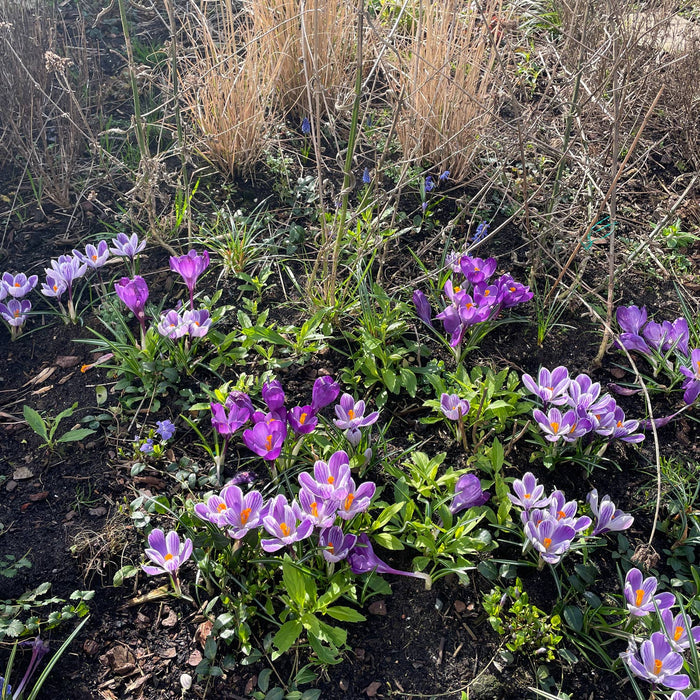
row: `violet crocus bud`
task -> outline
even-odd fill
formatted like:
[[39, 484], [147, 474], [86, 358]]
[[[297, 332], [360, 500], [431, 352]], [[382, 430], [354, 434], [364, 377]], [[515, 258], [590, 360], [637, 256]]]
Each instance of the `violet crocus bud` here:
[[208, 266], [210, 261], [209, 254], [206, 250], [200, 255], [194, 250], [190, 250], [187, 254], [179, 257], [170, 257], [170, 269], [178, 273], [183, 279], [188, 289], [190, 298], [190, 308], [193, 308], [193, 297], [195, 285], [198, 278]]
[[453, 514], [472, 507], [484, 505], [490, 499], [490, 493], [482, 490], [479, 478], [473, 474], [464, 474], [458, 480], [455, 486], [455, 494], [452, 502], [449, 507], [449, 511]]
[[311, 408], [314, 415], [323, 408], [334, 402], [340, 392], [340, 388], [337, 382], [331, 376], [322, 376], [315, 380], [312, 390], [312, 397]]
[[420, 319], [429, 326], [432, 327], [432, 308], [425, 294], [420, 290], [416, 289], [413, 293], [412, 299], [416, 308], [416, 312]]
[[633, 523], [634, 517], [616, 508], [615, 504], [611, 500], [609, 495], [605, 495], [599, 502], [597, 489], [594, 488], [587, 496], [587, 500], [593, 513], [596, 518], [596, 523], [591, 535], [601, 535], [608, 532], [615, 531], [621, 531], [629, 528]]
[[120, 299], [135, 315], [145, 331], [145, 305], [149, 295], [148, 285], [142, 276], [137, 275], [132, 279], [123, 276], [119, 281], [115, 283], [115, 291]]
[[[244, 406], [239, 406], [234, 404], [227, 406], [212, 402], [210, 406], [212, 413], [212, 424], [219, 434], [226, 437], [229, 437], [245, 424], [249, 420], [250, 416], [248, 409]], [[225, 411], [228, 407], [228, 413]]]
[[286, 412], [284, 405], [286, 397], [281, 384], [277, 379], [264, 384], [262, 390], [262, 397], [269, 411], [278, 415], [282, 420], [286, 419]]
[[528, 539], [535, 549], [539, 552], [541, 560], [550, 564], [556, 564], [569, 549], [572, 542], [576, 535], [574, 528], [567, 525], [563, 525], [552, 519], [545, 519], [536, 524], [529, 520], [525, 526], [525, 533]]
[[690, 367], [680, 365], [679, 370], [686, 378], [682, 385], [684, 392], [683, 400], [688, 405], [692, 405], [700, 394], [700, 349], [696, 348], [691, 351], [689, 360], [690, 362]]

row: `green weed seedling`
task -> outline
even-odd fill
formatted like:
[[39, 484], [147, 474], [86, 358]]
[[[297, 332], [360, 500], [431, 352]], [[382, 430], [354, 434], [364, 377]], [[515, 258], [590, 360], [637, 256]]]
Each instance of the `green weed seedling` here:
[[59, 426], [63, 419], [71, 417], [78, 405], [77, 402], [70, 407], [62, 411], [53, 419], [48, 417], [44, 418], [38, 412], [27, 405], [23, 405], [23, 414], [26, 421], [31, 428], [44, 441], [39, 447], [46, 447], [49, 452], [54, 452], [60, 445], [81, 440], [96, 432], [89, 428], [78, 428], [69, 430], [57, 437], [56, 434]]

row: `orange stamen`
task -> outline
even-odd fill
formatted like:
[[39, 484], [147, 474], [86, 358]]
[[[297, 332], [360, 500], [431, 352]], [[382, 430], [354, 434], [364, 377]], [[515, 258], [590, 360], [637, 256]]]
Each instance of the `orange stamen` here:
[[302, 426], [304, 424], [307, 418], [307, 412], [306, 414], [305, 412], [300, 415], [299, 422]]
[[645, 593], [643, 589], [637, 589], [636, 592], [635, 604], [638, 608], [641, 605], [644, 597], [644, 593]]
[[550, 546], [552, 542], [552, 539], [547, 537], [545, 538], [544, 538], [543, 542], [545, 549], [548, 549]]
[[284, 522], [280, 524], [280, 528], [282, 532], [285, 537], [289, 536], [290, 532], [290, 527]]
[[554, 433], [557, 433], [559, 430], [559, 423], [555, 421], [550, 423], [551, 427]]
[[566, 517], [566, 515], [564, 511], [560, 510], [558, 512], [558, 517], [557, 519], [559, 520]]
[[676, 626], [675, 628], [673, 637], [674, 641], [678, 641], [683, 634], [685, 629], [681, 626]]
[[221, 512], [227, 510], [227, 505], [223, 502], [217, 506], [217, 511]]
[[348, 416], [350, 420], [354, 419], [355, 415], [355, 413], [353, 409], [350, 409], [348, 412]]
[[353, 501], [355, 497], [353, 493], [349, 493], [345, 500], [344, 504], [344, 508], [347, 512], [351, 508]]
[[331, 554], [334, 554], [334, 547], [332, 543], [329, 543], [326, 548]]
[[249, 519], [251, 512], [251, 508], [246, 508], [241, 511], [240, 521], [241, 520], [241, 525], [245, 525]]
[[168, 553], [164, 556], [164, 560], [167, 561], [168, 561], [174, 558], [173, 555], [174, 554]]
[[663, 662], [659, 659], [655, 659], [654, 662], [654, 674], [657, 675], [659, 674], [663, 666]]
[[313, 502], [310, 506], [311, 512], [314, 517], [318, 517], [318, 511], [317, 502]]
[[266, 443], [265, 441], [266, 447], [266, 448], [269, 452], [272, 448], [272, 436], [270, 435], [269, 434], [266, 438]]

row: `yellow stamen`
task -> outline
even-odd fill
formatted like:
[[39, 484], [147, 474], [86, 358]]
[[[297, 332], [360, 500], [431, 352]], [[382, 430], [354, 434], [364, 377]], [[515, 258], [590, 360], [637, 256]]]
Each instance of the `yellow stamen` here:
[[174, 558], [173, 555], [174, 554], [168, 553], [164, 556], [164, 560], [167, 561], [168, 561]]
[[227, 510], [227, 506], [226, 504], [222, 502], [217, 507], [217, 511], [221, 512]]
[[645, 593], [643, 589], [637, 589], [636, 592], [635, 604], [638, 608], [642, 603], [644, 596]]
[[91, 257], [91, 259], [94, 261], [92, 262], [97, 261], [98, 257], [96, 254], [93, 254]]
[[307, 412], [306, 414], [305, 412], [301, 414], [299, 420], [300, 425], [303, 425], [305, 422], [307, 418]]
[[467, 310], [470, 310], [473, 306], [473, 304], [472, 303], [468, 303], [465, 305]]
[[676, 626], [675, 628], [673, 637], [674, 641], [678, 641], [683, 634], [685, 629], [681, 626]]
[[559, 423], [555, 421], [554, 421], [550, 423], [552, 429], [554, 433], [557, 433], [559, 430]]
[[265, 441], [266, 447], [266, 448], [269, 452], [272, 448], [272, 439], [273, 439], [271, 435], [268, 435], [266, 438], [266, 443]]
[[490, 290], [486, 289], [484, 292], [484, 296], [489, 296], [490, 294]]
[[510, 286], [509, 291], [514, 292], [516, 291], [516, 288], [515, 287], [511, 287]]
[[327, 483], [332, 484], [333, 484], [335, 480], [334, 476], [330, 475], [329, 475], [327, 479]]
[[527, 499], [531, 498], [531, 494], [530, 493], [526, 493], [524, 496], [525, 499]]
[[348, 412], [348, 416], [350, 420], [354, 419], [355, 415], [355, 413], [353, 409], [350, 409]]
[[662, 661], [658, 659], [654, 659], [654, 675], [658, 675], [662, 669], [663, 665]]
[[241, 515], [240, 517], [242, 526], [243, 525], [245, 525], [249, 519], [251, 512], [251, 508], [246, 508], [241, 511]]
[[543, 542], [545, 549], [548, 549], [550, 546], [552, 542], [552, 539], [547, 537], [545, 538], [544, 538]]
[[345, 500], [344, 504], [344, 508], [347, 512], [351, 508], [353, 501], [355, 497], [353, 493], [349, 493]]
[[20, 313], [19, 309], [14, 312], [14, 316], [15, 318], [19, 317]]
[[454, 293], [459, 293], [461, 290], [462, 289], [458, 286], [455, 286], [453, 290]]
[[559, 510], [557, 519], [559, 520], [566, 517], [565, 511]]
[[318, 517], [318, 511], [317, 502], [313, 502], [310, 506], [310, 508], [311, 512], [314, 517]]
[[334, 554], [334, 547], [332, 543], [329, 543], [326, 548], [331, 554]]
[[290, 532], [290, 527], [284, 522], [280, 524], [280, 528], [282, 532], [285, 537], [289, 536]]

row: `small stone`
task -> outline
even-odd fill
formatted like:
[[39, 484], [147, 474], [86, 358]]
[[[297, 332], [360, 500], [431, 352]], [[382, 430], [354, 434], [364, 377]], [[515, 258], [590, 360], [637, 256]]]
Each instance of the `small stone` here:
[[83, 651], [89, 655], [94, 655], [98, 653], [100, 646], [98, 642], [91, 639], [87, 639], [83, 644]]
[[77, 515], [76, 511], [70, 510], [72, 511], [67, 512], [64, 518], [64, 522], [69, 522], [73, 520], [76, 516]]
[[196, 667], [202, 660], [202, 653], [198, 650], [194, 650], [190, 655], [187, 663], [192, 667]]
[[347, 692], [349, 688], [349, 684], [347, 680], [345, 679], [341, 679], [339, 683], [340, 688], [343, 692]]
[[136, 669], [135, 658], [131, 651], [126, 647], [119, 645], [109, 650], [100, 660], [105, 659], [115, 675], [124, 676], [132, 672]]
[[176, 657], [177, 651], [175, 647], [169, 647], [165, 649], [160, 651], [159, 652], [159, 657], [166, 659], [171, 659]]
[[13, 480], [18, 481], [25, 480], [33, 478], [34, 474], [28, 467], [20, 467], [13, 472]]
[[355, 647], [354, 652], [356, 658], [361, 661], [364, 660], [366, 654], [365, 649], [361, 648], [356, 648]]
[[29, 495], [29, 500], [32, 502], [38, 502], [44, 500], [49, 496], [49, 492], [47, 491], [44, 491], [40, 492]]
[[165, 627], [174, 627], [177, 623], [178, 620], [177, 615], [173, 610], [166, 606], [165, 611], [167, 614], [165, 618], [161, 621], [161, 625]]
[[374, 602], [369, 605], [368, 609], [370, 613], [375, 615], [382, 616], [386, 616], [387, 612], [385, 603], [382, 599]]
[[100, 506], [96, 508], [92, 508], [88, 510], [89, 515], [96, 517], [100, 517], [106, 515], [107, 511], [107, 510], [104, 506]]
[[364, 690], [365, 694], [369, 697], [376, 697], [378, 691], [381, 686], [381, 682], [375, 681], [370, 683], [368, 687]]
[[72, 355], [66, 356], [58, 356], [55, 361], [55, 364], [59, 367], [63, 369], [67, 369], [76, 366], [80, 361], [80, 357]]
[[614, 367], [609, 370], [613, 377], [614, 377], [618, 379], [622, 379], [625, 375], [625, 370], [618, 368]]
[[6, 485], [6, 488], [5, 486], [7, 492], [11, 492], [15, 490], [16, 489], [18, 485], [17, 481], [13, 480], [9, 480]]
[[459, 600], [455, 600], [453, 604], [454, 609], [457, 613], [461, 613], [465, 611], [467, 606], [466, 605], [463, 601]]

